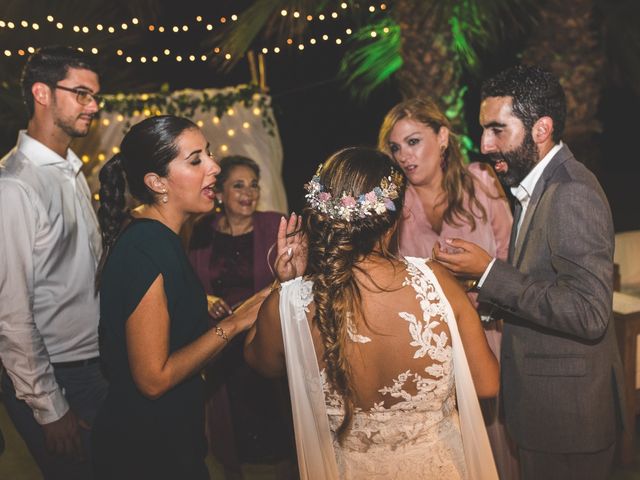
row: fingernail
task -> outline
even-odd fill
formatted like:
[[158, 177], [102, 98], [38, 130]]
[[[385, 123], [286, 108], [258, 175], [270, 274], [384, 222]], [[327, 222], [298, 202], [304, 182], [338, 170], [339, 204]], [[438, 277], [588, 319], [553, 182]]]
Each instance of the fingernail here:
[[288, 256], [291, 256], [292, 254], [292, 247], [289, 247], [287, 251]]
[[446, 240], [445, 238], [445, 242], [448, 244], [452, 244], [453, 240], [451, 238], [447, 238]]

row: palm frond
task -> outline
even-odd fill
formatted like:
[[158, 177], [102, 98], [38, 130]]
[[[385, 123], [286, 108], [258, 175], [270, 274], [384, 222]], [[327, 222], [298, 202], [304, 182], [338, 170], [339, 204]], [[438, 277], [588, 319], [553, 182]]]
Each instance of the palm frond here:
[[[218, 34], [205, 41], [206, 45], [219, 47], [224, 54], [228, 54], [232, 57], [221, 65], [223, 70], [229, 70], [250, 50], [252, 44], [259, 35], [265, 38], [276, 42], [291, 38], [299, 38], [309, 27], [310, 23], [305, 20], [306, 15], [320, 11], [330, 2], [326, 0], [256, 0], [253, 4], [239, 15], [238, 21], [230, 24]], [[293, 12], [298, 12], [298, 17], [293, 16]], [[281, 15], [282, 11], [286, 11], [286, 15]], [[224, 58], [223, 54], [220, 58]]]
[[386, 18], [377, 22], [363, 27], [354, 33], [348, 45], [348, 49], [341, 61], [338, 76], [349, 89], [354, 98], [364, 100], [379, 86], [387, 81], [396, 71], [400, 69], [403, 63], [400, 53], [400, 43], [401, 35], [400, 28], [391, 18]]
[[455, 2], [449, 2], [450, 8], [448, 14], [453, 40], [453, 48], [462, 62], [472, 70], [478, 69], [480, 53], [495, 46], [506, 38], [526, 31], [536, 20], [536, 3], [532, 0], [459, 0]]

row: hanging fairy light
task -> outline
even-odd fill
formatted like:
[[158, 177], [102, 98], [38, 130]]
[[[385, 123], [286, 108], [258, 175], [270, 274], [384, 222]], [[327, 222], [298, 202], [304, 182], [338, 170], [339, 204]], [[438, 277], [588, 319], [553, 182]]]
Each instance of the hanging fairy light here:
[[[222, 55], [227, 62], [232, 59], [231, 53], [221, 51], [220, 47], [216, 47], [211, 50], [204, 52], [195, 51], [178, 54], [172, 53], [170, 48], [159, 49], [158, 53], [146, 52], [127, 53], [120, 48], [115, 51], [116, 55], [129, 64], [136, 62], [141, 64], [156, 63], [163, 59], [178, 62], [188, 61], [193, 62], [199, 61], [204, 62], [208, 61], [210, 55]], [[213, 21], [201, 15], [194, 16], [191, 24], [171, 25], [166, 30], [164, 26], [148, 24], [136, 17], [121, 23], [118, 29], [125, 31], [130, 28], [141, 27], [150, 32], [158, 32], [171, 31], [177, 34], [190, 31], [191, 27], [196, 25], [209, 31], [213, 30], [215, 23], [224, 24], [229, 20], [237, 21], [239, 15], [233, 14], [228, 17], [222, 17]], [[292, 38], [287, 38], [284, 45], [265, 45], [257, 49], [263, 54], [278, 54], [287, 48], [296, 52], [302, 53], [309, 47], [317, 45], [321, 39], [325, 42], [330, 40], [337, 45], [343, 45], [343, 38], [337, 37], [333, 38], [329, 33], [321, 34], [317, 33], [309, 39], [296, 41]], [[306, 14], [297, 10], [291, 11], [283, 9], [279, 12], [281, 16], [290, 17], [299, 21], [317, 21], [324, 22], [330, 19], [336, 19], [349, 7], [345, 1], [337, 5], [338, 10], [322, 12], [316, 15]], [[0, 28], [6, 28], [13, 29], [17, 28], [32, 29], [36, 31], [41, 30], [39, 22], [22, 19], [16, 22], [0, 18]], [[94, 30], [99, 32], [106, 31], [112, 34], [116, 32], [116, 26], [106, 26], [101, 23], [97, 23], [93, 26], [72, 25], [70, 29], [77, 33], [89, 33]], [[33, 47], [14, 49], [5, 49], [3, 54], [7, 57], [15, 56], [19, 57], [35, 51]], [[61, 31], [66, 26], [52, 15], [48, 15], [42, 19]], [[383, 11], [389, 7], [384, 3], [365, 5], [369, 12]], [[380, 35], [390, 33], [390, 29], [385, 26], [382, 30], [370, 32], [371, 37], [375, 38]], [[86, 47], [92, 54], [97, 55], [99, 51], [96, 47]], [[348, 36], [353, 34], [353, 28], [345, 28], [344, 33]], [[105, 53], [104, 49], [99, 52]]]
[[[293, 18], [310, 22], [317, 18], [318, 20], [323, 21], [329, 18], [336, 19], [340, 17], [340, 13], [336, 11], [332, 11], [318, 14], [316, 18], [312, 14], [304, 14], [299, 11], [293, 11], [291, 15]], [[150, 31], [156, 31], [161, 33], [165, 31], [164, 27], [156, 27], [148, 24], [136, 17], [132, 17], [128, 22], [123, 22], [120, 26], [121, 30], [126, 30], [131, 26], [139, 27], [143, 26]], [[25, 19], [19, 22], [18, 26], [25, 28], [32, 28], [38, 31], [40, 24], [36, 21], [29, 21]], [[83, 27], [79, 30], [84, 33], [88, 33], [92, 30], [102, 31], [104, 27], [100, 22], [95, 25]], [[372, 13], [377, 9], [384, 10], [388, 9], [385, 3], [377, 4], [373, 3], [368, 6], [368, 11]], [[7, 27], [11, 29], [16, 28], [16, 23], [4, 19], [0, 21], [0, 28]], [[217, 22], [223, 24], [227, 22], [229, 17], [234, 22], [238, 20], [238, 14], [234, 13], [228, 17], [220, 17]], [[206, 18], [202, 15], [195, 15], [194, 20], [195, 24], [203, 24]], [[187, 32], [193, 25], [173, 26], [179, 28], [177, 33], [181, 30]], [[347, 2], [341, 2], [339, 6], [340, 10], [347, 10], [349, 6]], [[43, 19], [52, 24], [56, 19], [50, 14]], [[291, 14], [286, 9], [282, 9], [279, 15], [286, 16]], [[208, 30], [213, 28], [213, 22], [209, 21], [205, 25]], [[63, 23], [58, 21], [55, 26], [60, 29], [64, 28]], [[115, 29], [113, 26], [108, 28], [109, 33], [114, 33]]]

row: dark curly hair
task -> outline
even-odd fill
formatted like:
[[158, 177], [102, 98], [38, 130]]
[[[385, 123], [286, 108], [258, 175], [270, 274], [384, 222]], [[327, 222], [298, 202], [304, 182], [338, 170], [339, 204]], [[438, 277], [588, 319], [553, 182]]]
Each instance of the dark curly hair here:
[[557, 143], [561, 138], [564, 131], [566, 115], [566, 99], [564, 91], [557, 77], [552, 73], [538, 66], [529, 66], [519, 65], [503, 71], [483, 83], [481, 91], [481, 100], [491, 97], [512, 97], [512, 110], [515, 116], [521, 120], [526, 128], [530, 130], [538, 119], [544, 116], [550, 117], [553, 121], [553, 140]]
[[[316, 309], [314, 320], [320, 331], [324, 348], [324, 357], [328, 378], [337, 393], [344, 399], [345, 415], [337, 433], [340, 440], [344, 438], [352, 421], [354, 409], [354, 395], [350, 369], [345, 353], [347, 335], [348, 318], [361, 312], [361, 294], [354, 272], [359, 269], [358, 262], [374, 253], [388, 259], [395, 258], [389, 251], [383, 241], [386, 234], [397, 225], [402, 207], [405, 182], [403, 177], [399, 177], [403, 179], [398, 198], [393, 200], [396, 210], [349, 220], [333, 219], [310, 206], [303, 209], [304, 227], [309, 243], [309, 273], [313, 281], [313, 292]], [[391, 159], [384, 153], [371, 148], [355, 147], [338, 151], [324, 163], [320, 176], [320, 184], [337, 199], [344, 192], [356, 197], [371, 191], [381, 183], [382, 178], [391, 175], [394, 169]]]
[[99, 69], [94, 57], [75, 48], [64, 46], [48, 46], [39, 49], [29, 57], [23, 69], [21, 77], [21, 85], [23, 97], [27, 110], [29, 119], [34, 115], [34, 100], [32, 90], [33, 83], [40, 82], [53, 87], [60, 81], [66, 78], [69, 68], [89, 70], [99, 75]]

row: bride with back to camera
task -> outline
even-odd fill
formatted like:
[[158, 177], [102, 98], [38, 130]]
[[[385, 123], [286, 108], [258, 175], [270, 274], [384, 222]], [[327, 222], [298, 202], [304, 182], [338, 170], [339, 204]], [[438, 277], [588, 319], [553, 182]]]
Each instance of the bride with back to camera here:
[[266, 376], [288, 375], [301, 479], [420, 478], [457, 479], [498, 479], [477, 397], [494, 397], [498, 390], [498, 364], [487, 343], [478, 315], [457, 281], [441, 265], [419, 258], [403, 258], [390, 253], [390, 240], [397, 227], [403, 201], [405, 178], [385, 153], [361, 147], [341, 150], [327, 160], [307, 185], [307, 203], [302, 218], [281, 219], [278, 237], [277, 277], [282, 283], [265, 301], [244, 346], [246, 362]]

